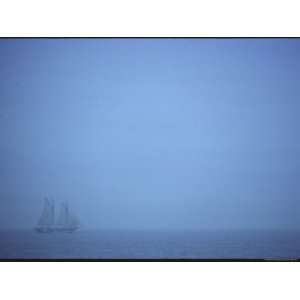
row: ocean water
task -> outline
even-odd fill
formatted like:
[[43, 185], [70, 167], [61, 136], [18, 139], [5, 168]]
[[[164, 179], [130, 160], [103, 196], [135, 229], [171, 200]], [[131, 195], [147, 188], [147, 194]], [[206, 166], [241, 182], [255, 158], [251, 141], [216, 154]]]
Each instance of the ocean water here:
[[300, 257], [300, 231], [202, 231], [194, 232], [174, 231], [164, 232], [148, 231], [92, 231], [84, 230], [72, 233], [57, 233], [41, 234], [29, 230], [27, 231], [0, 231], [0, 259], [100, 259], [292, 259]]

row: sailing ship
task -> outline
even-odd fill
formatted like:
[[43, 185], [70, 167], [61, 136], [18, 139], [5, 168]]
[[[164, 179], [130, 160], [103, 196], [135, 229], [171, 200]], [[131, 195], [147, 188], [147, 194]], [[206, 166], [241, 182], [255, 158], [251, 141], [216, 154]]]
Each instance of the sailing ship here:
[[68, 203], [64, 201], [61, 205], [59, 215], [56, 221], [55, 216], [55, 205], [54, 201], [47, 198], [45, 198], [44, 206], [42, 212], [35, 230], [40, 233], [62, 232], [66, 232], [70, 233], [76, 231], [79, 227], [79, 220], [75, 216], [70, 213]]

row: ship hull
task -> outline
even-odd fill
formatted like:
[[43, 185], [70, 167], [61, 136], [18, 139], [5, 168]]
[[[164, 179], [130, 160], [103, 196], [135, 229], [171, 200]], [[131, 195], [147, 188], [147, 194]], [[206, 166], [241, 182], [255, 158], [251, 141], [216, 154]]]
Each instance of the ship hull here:
[[77, 230], [79, 229], [77, 228], [35, 228], [35, 231], [38, 233], [51, 233], [55, 232], [64, 233], [72, 233]]
[[35, 228], [35, 231], [39, 233], [51, 233], [55, 231], [53, 228]]

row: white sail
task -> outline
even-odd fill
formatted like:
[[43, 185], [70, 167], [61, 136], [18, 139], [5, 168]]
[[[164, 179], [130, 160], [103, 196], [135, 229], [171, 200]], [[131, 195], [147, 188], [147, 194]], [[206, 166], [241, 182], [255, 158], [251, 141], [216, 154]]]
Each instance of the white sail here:
[[59, 216], [57, 220], [57, 228], [60, 230], [74, 230], [78, 228], [79, 227], [79, 223], [78, 219], [74, 216], [70, 214], [68, 204], [69, 203], [65, 202], [61, 204], [61, 206]]
[[60, 211], [57, 221], [57, 226], [62, 228], [67, 227], [69, 215], [68, 210], [68, 204], [66, 202], [61, 204]]
[[45, 201], [43, 210], [38, 222], [38, 226], [41, 227], [52, 227], [54, 224], [54, 203], [47, 198], [45, 198]]

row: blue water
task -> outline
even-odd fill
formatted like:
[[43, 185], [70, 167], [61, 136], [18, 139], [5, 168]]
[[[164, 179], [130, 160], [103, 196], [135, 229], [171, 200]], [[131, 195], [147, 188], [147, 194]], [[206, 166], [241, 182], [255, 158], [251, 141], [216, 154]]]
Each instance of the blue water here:
[[54, 259], [58, 258], [65, 259], [124, 259], [128, 258], [135, 259], [175, 259], [256, 259], [291, 259], [300, 257], [300, 231], [218, 231], [180, 232], [120, 231], [86, 231], [82, 230], [74, 233], [60, 233], [40, 234], [33, 231], [0, 231], [0, 259], [24, 258], [29, 259]]

